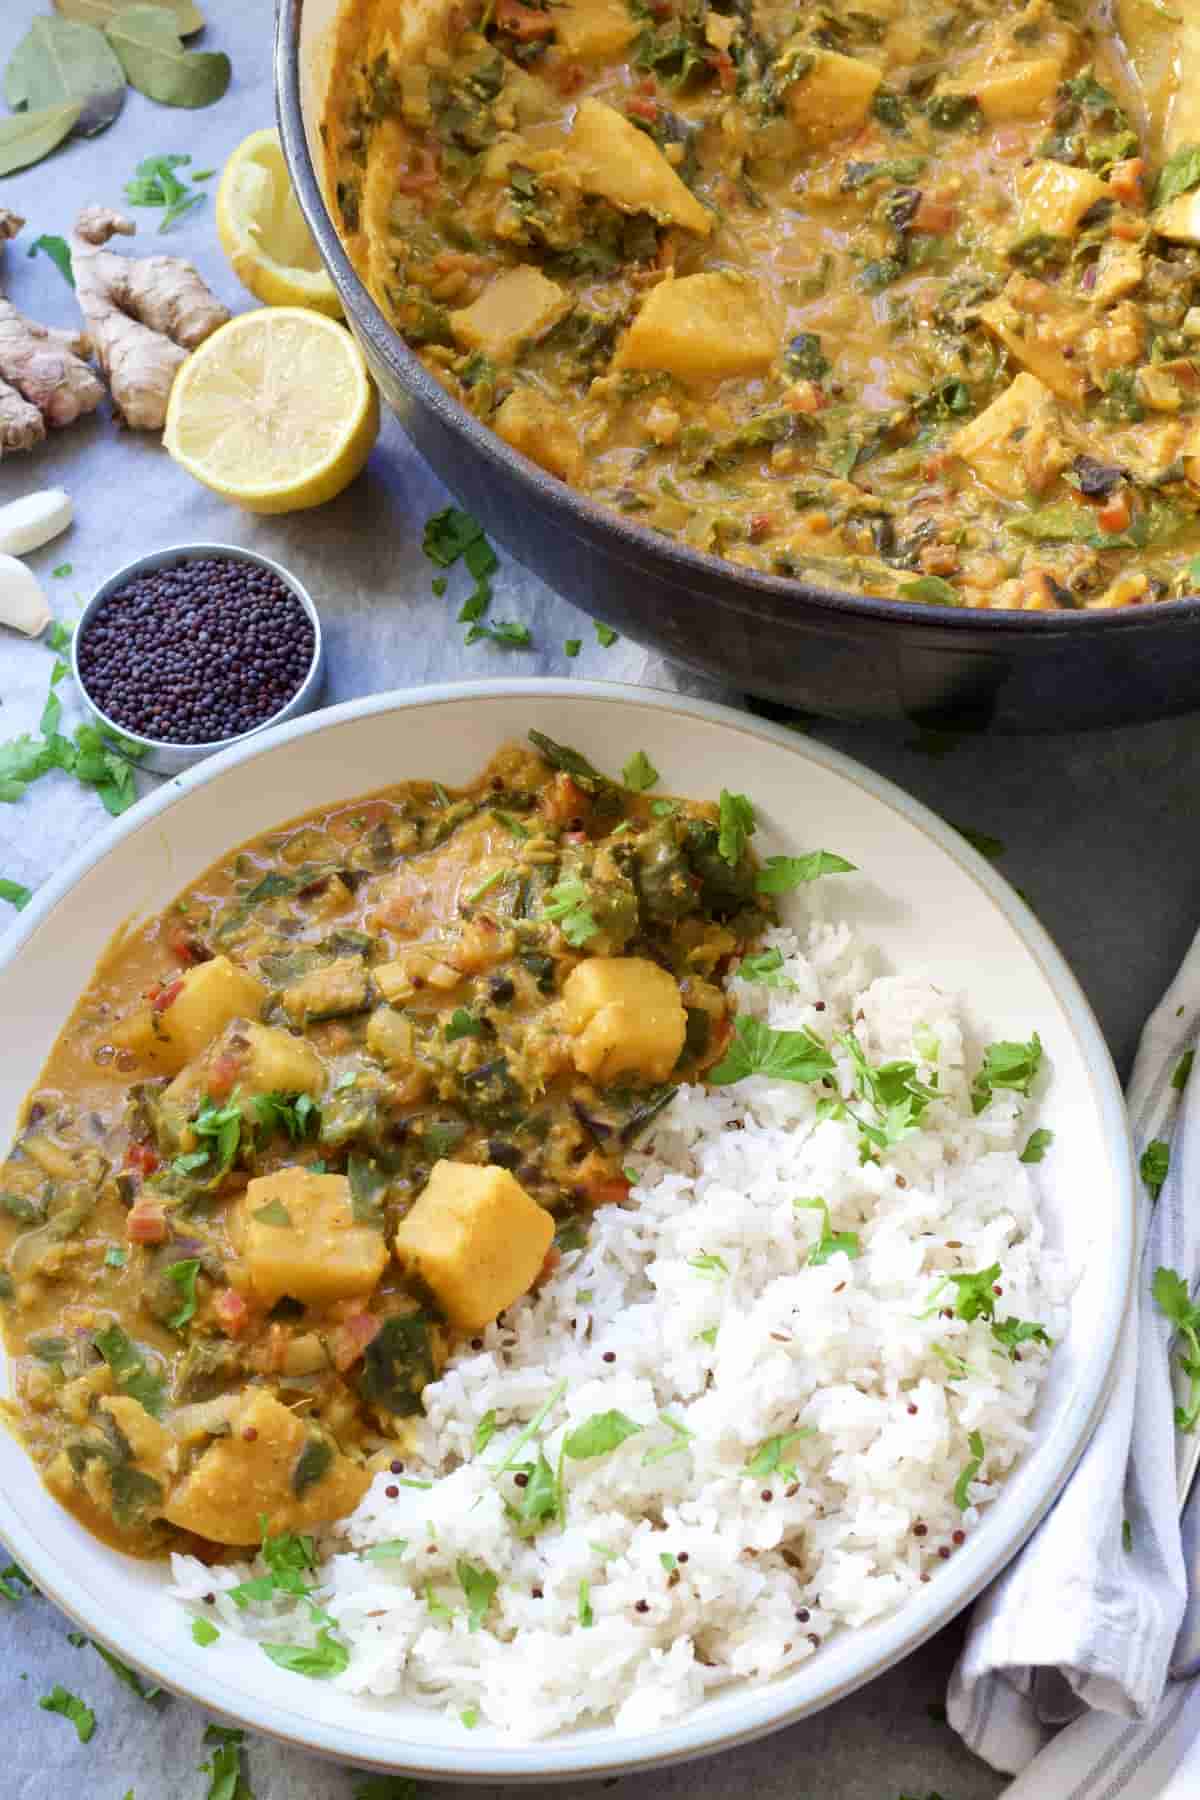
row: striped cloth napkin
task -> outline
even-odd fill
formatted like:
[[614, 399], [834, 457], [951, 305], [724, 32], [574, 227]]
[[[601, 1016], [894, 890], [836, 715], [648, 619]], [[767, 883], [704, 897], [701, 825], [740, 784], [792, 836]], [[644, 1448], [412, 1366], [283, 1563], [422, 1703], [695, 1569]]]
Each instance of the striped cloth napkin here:
[[[1177, 1460], [1186, 1449], [1174, 1432], [1170, 1325], [1151, 1296], [1154, 1271], [1161, 1266], [1181, 1271], [1195, 1295], [1200, 1281], [1200, 1202], [1185, 1204], [1200, 1191], [1200, 1065], [1188, 1080], [1200, 1025], [1200, 934], [1175, 980], [1145, 1027], [1127, 1096], [1136, 1154], [1141, 1161], [1138, 1277], [1133, 1308], [1126, 1319], [1112, 1394], [1094, 1435], [1060, 1499], [1013, 1564], [979, 1601], [948, 1692], [947, 1717], [971, 1748], [998, 1770], [1021, 1773], [1004, 1800], [1143, 1800], [1200, 1795], [1200, 1682], [1168, 1683], [1168, 1670], [1187, 1594], [1180, 1535]], [[1156, 1204], [1146, 1181], [1169, 1155], [1169, 1164]]]

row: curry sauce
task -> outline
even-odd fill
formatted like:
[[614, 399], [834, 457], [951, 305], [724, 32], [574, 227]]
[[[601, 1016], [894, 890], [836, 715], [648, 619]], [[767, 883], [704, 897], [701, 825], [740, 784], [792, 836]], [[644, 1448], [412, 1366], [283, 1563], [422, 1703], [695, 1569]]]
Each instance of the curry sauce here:
[[976, 0], [862, 0], [799, 7], [776, 0], [422, 0], [345, 0], [323, 124], [329, 198], [354, 261], [389, 318], [447, 389], [507, 441], [572, 486], [682, 543], [758, 570], [910, 601], [1029, 610], [1125, 607], [1194, 591], [1200, 496], [1200, 106], [1200, 33], [1135, 0], [1117, 6], [1118, 23], [1071, 0], [985, 7]]
[[[591, 1207], [629, 1192], [622, 1157], [684, 1079], [701, 1076], [730, 1035], [721, 977], [768, 918], [745, 840], [723, 829], [716, 807], [638, 793], [600, 776], [579, 754], [535, 733], [536, 748], [507, 747], [465, 791], [415, 781], [301, 820], [248, 844], [204, 874], [161, 914], [119, 936], [70, 1018], [27, 1104], [16, 1142], [0, 1170], [0, 1317], [15, 1379], [9, 1415], [55, 1496], [103, 1539], [139, 1555], [256, 1543], [263, 1532], [305, 1531], [354, 1509], [376, 1468], [403, 1463], [406, 1425], [449, 1354], [537, 1282], [563, 1246], [580, 1242]], [[654, 775], [635, 759], [630, 779]]]

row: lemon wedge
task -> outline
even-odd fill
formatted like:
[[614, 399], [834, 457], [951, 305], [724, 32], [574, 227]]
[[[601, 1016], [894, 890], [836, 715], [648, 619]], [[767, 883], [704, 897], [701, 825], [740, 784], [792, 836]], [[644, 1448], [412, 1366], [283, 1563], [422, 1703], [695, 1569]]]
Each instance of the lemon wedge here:
[[221, 246], [237, 277], [257, 298], [269, 305], [309, 306], [337, 319], [343, 313], [333, 284], [326, 272], [294, 193], [276, 130], [270, 128], [253, 133], [238, 146], [225, 165], [216, 200], [216, 225]]
[[360, 348], [345, 327], [306, 307], [269, 307], [237, 315], [215, 333], [182, 365], [171, 393], [163, 442], [170, 454], [198, 480], [227, 499], [254, 513], [281, 513], [317, 506], [339, 494], [363, 468], [379, 430], [379, 401]]

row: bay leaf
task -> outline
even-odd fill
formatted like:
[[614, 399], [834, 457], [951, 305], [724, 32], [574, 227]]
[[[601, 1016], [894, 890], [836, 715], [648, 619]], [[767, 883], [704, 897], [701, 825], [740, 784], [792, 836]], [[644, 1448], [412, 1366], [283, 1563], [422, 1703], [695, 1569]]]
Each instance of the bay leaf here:
[[4, 95], [12, 110], [42, 111], [77, 102], [80, 108], [73, 130], [82, 135], [92, 135], [110, 124], [122, 107], [127, 84], [121, 65], [102, 32], [93, 26], [48, 16], [38, 16], [14, 51], [4, 73]]
[[58, 146], [70, 133], [79, 119], [82, 108], [78, 102], [31, 112], [22, 112], [10, 117], [0, 118], [0, 177], [38, 162]]
[[227, 54], [185, 50], [178, 33], [172, 12], [158, 5], [139, 4], [124, 7], [105, 29], [105, 35], [116, 52], [129, 82], [147, 97], [164, 104], [190, 108], [204, 107], [222, 98], [231, 80], [231, 65]]
[[[129, 0], [53, 0], [56, 11], [65, 18], [103, 28], [115, 19], [119, 13], [128, 8]], [[192, 0], [154, 0], [160, 8], [171, 13], [176, 31], [180, 37], [186, 37], [204, 28], [206, 22], [204, 16]]]

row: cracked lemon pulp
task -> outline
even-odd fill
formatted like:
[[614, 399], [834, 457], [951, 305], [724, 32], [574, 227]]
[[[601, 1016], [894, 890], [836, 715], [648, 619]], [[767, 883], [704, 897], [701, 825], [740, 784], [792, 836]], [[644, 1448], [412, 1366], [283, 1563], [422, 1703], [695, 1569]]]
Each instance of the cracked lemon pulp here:
[[360, 348], [345, 327], [306, 307], [269, 307], [236, 316], [208, 339], [183, 365], [172, 389], [164, 436], [165, 447], [196, 479], [231, 501], [255, 513], [281, 513], [316, 506], [338, 495], [361, 471], [379, 430], [379, 403]]
[[239, 280], [264, 304], [310, 306], [338, 319], [342, 308], [294, 194], [276, 131], [272, 128], [252, 133], [234, 151], [225, 165], [216, 200], [216, 225], [221, 246]]

